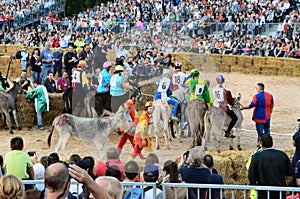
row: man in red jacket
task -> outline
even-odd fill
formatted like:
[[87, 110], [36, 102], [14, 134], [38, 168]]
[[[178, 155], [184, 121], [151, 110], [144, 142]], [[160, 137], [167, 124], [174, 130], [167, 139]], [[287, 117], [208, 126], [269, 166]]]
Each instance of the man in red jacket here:
[[125, 130], [120, 130], [121, 136], [117, 147], [119, 152], [119, 154], [121, 154], [123, 146], [126, 144], [127, 140], [129, 140], [133, 148], [134, 148], [135, 145], [133, 139], [134, 141], [134, 136], [136, 127], [138, 123], [138, 114], [135, 107], [136, 97], [137, 97], [135, 93], [131, 93], [128, 100], [125, 103], [125, 104], [130, 110], [130, 112], [129, 113], [132, 120], [132, 127], [126, 132], [123, 131]]

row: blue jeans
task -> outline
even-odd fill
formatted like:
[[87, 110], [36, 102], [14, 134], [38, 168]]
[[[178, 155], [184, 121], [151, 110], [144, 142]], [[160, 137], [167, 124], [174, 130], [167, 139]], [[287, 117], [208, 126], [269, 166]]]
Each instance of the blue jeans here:
[[270, 135], [270, 123], [256, 123], [256, 128], [258, 135], [258, 140], [262, 135], [264, 133], [268, 135]]
[[31, 71], [32, 79], [33, 80], [39, 80], [39, 82], [41, 82], [41, 78], [40, 75], [41, 77], [41, 72], [39, 72]]
[[53, 72], [53, 66], [52, 65], [48, 66], [50, 65], [47, 66], [43, 65], [41, 74], [42, 82], [41, 80], [42, 85], [44, 81], [47, 77], [48, 75], [48, 72], [51, 72], [49, 71]]
[[25, 60], [21, 60], [22, 70], [22, 71], [26, 71], [27, 73], [27, 61]]
[[37, 114], [38, 128], [39, 128], [43, 127], [43, 123], [44, 117], [43, 112], [37, 112]]
[[171, 98], [169, 98], [167, 102], [168, 104], [172, 104], [173, 106], [172, 117], [176, 117], [178, 107], [178, 103], [175, 99]]

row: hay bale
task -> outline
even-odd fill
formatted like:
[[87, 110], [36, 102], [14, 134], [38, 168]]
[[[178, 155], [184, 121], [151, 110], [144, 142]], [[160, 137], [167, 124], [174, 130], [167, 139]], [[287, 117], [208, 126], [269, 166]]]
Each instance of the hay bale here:
[[[27, 102], [25, 96], [26, 95], [18, 95], [16, 101], [17, 115], [19, 123], [22, 128], [31, 128], [37, 126], [36, 111], [35, 113], [34, 103], [32, 102]], [[54, 93], [56, 94], [49, 94], [50, 110], [49, 112], [45, 113], [44, 118], [44, 125], [51, 125], [54, 118], [58, 115], [62, 113], [64, 105], [62, 98], [62, 94], [58, 94]]]

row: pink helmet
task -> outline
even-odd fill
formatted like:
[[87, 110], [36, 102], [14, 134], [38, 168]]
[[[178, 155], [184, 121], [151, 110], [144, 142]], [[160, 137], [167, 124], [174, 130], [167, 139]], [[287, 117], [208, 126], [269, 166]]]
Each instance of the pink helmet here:
[[105, 69], [107, 69], [112, 66], [110, 62], [104, 62], [103, 67]]

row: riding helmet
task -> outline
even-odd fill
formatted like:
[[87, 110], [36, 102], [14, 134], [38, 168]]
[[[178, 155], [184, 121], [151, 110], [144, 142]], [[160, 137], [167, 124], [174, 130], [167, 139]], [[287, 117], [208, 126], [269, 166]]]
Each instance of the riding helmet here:
[[112, 66], [110, 62], [104, 62], [103, 67], [105, 69], [107, 69]]
[[173, 64], [175, 65], [175, 69], [181, 69], [182, 65], [182, 63], [177, 61]]
[[192, 73], [191, 71], [191, 76], [195, 77], [193, 76], [199, 76], [200, 73], [199, 72], [197, 69], [193, 69]]
[[225, 79], [223, 75], [221, 74], [219, 74], [216, 78], [217, 83], [219, 84], [223, 84], [225, 81]]
[[123, 72], [124, 69], [123, 68], [121, 65], [117, 65], [114, 70], [114, 72]]

